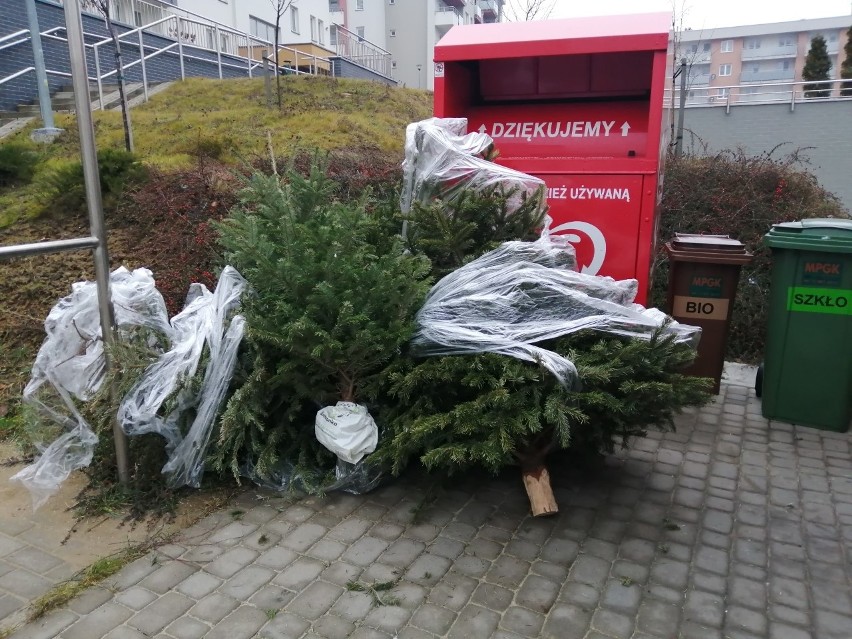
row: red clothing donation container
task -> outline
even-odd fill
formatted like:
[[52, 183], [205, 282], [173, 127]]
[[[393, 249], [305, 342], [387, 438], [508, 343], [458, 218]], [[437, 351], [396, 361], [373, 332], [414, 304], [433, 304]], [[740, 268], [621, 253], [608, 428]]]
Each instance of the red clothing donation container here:
[[434, 114], [439, 117], [467, 117], [469, 130], [489, 133], [500, 153], [499, 163], [542, 178], [548, 187], [547, 197], [556, 232], [570, 234], [583, 272], [640, 280], [638, 302], [646, 305], [657, 234], [657, 211], [662, 188], [662, 168], [666, 145], [663, 102], [670, 14], [643, 14], [628, 16], [454, 26], [435, 48]]

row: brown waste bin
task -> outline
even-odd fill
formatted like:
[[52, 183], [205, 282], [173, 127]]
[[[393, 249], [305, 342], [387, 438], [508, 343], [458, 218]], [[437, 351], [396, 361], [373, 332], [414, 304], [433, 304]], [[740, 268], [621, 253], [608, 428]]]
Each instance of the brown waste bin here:
[[738, 284], [741, 266], [751, 261], [752, 255], [747, 253], [742, 243], [728, 236], [678, 234], [665, 245], [670, 264], [667, 310], [678, 322], [701, 327], [702, 331], [696, 361], [684, 372], [696, 376], [714, 378], [714, 394], [719, 392], [729, 325]]

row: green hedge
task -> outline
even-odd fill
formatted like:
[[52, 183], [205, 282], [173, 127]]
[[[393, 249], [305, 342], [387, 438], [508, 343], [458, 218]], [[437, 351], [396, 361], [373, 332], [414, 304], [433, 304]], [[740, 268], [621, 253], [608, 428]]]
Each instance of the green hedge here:
[[658, 249], [652, 294], [652, 304], [664, 309], [669, 276], [668, 262], [662, 246], [677, 232], [686, 233], [725, 234], [743, 242], [754, 255], [753, 263], [743, 268], [728, 341], [726, 357], [731, 360], [755, 363], [761, 361], [764, 347], [772, 253], [763, 244], [763, 237], [773, 224], [815, 217], [839, 217], [848, 215], [836, 197], [821, 187], [814, 176], [803, 168], [795, 155], [774, 159], [771, 154], [750, 157], [740, 150], [723, 152], [715, 156], [668, 158], [666, 166]]

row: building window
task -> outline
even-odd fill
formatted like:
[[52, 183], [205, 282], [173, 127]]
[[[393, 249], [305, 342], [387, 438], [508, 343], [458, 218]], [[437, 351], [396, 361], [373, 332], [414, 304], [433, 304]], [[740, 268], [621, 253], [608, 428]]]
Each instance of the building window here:
[[342, 10], [341, 8], [340, 1], [338, 0], [329, 0], [329, 11], [332, 12], [337, 12]]
[[359, 11], [363, 11], [364, 9], [364, 0], [356, 0], [356, 5], [355, 9]]
[[751, 39], [753, 40], [748, 40], [746, 43], [746, 47], [751, 50], [758, 49], [759, 49], [761, 45], [761, 41], [757, 39]]
[[395, 0], [388, 0], [389, 5], [393, 5], [395, 4]]
[[732, 64], [722, 64], [719, 68], [719, 76], [732, 76]]
[[389, 29], [389, 36], [392, 37], [396, 37], [396, 31], [395, 29], [391, 29], [390, 31]]
[[310, 18], [310, 31], [311, 41], [315, 43], [318, 42], [317, 31], [317, 20], [315, 16], [311, 15]]
[[250, 32], [253, 36], [271, 43], [275, 43], [275, 25], [262, 20], [253, 16], [250, 16]]
[[788, 60], [782, 60], [784, 61], [779, 61], [779, 68], [782, 70], [788, 70], [793, 67], [792, 66], [792, 61]]
[[708, 42], [703, 44], [703, 52], [708, 53], [706, 52], [710, 52], [711, 46], [712, 45]]
[[782, 47], [795, 46], [796, 42], [795, 37], [791, 35], [784, 35], [779, 38], [779, 46]]
[[696, 44], [694, 44], [689, 47], [689, 52], [692, 53], [697, 53], [698, 49], [698, 45]]
[[298, 8], [294, 6], [290, 6], [291, 26], [291, 31], [294, 33], [299, 34], [299, 19]]
[[337, 46], [338, 40], [337, 25], [332, 24], [329, 28], [330, 34], [329, 42], [331, 46]]
[[724, 98], [728, 97], [730, 93], [730, 89], [728, 88], [721, 88], [717, 89], [717, 97]]
[[391, 63], [391, 67], [392, 69], [396, 69], [397, 67], [397, 63], [396, 61], [392, 61]]
[[319, 44], [324, 45], [324, 32], [325, 28], [323, 20], [318, 20], [318, 28], [317, 39]]
[[733, 52], [733, 40], [721, 40], [720, 51], [723, 53]]
[[365, 37], [365, 27], [363, 26], [360, 26], [356, 27], [356, 32], [359, 39], [363, 40]]

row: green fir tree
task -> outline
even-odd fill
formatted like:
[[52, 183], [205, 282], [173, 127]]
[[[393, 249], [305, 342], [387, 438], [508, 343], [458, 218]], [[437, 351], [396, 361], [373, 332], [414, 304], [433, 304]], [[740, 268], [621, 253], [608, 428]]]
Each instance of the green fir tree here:
[[[811, 41], [811, 45], [807, 55], [801, 77], [805, 81], [816, 82], [828, 80], [831, 67], [831, 62], [828, 53], [826, 42], [824, 36], [815, 36]], [[804, 84], [805, 98], [829, 97], [830, 89], [826, 83]]]
[[846, 33], [846, 43], [844, 47], [845, 56], [840, 68], [840, 78], [847, 81], [841, 83], [841, 96], [846, 97], [852, 97], [852, 26], [850, 26]]
[[244, 460], [251, 460], [262, 476], [282, 457], [303, 467], [328, 467], [334, 457], [314, 439], [314, 421], [317, 409], [341, 400], [365, 403], [378, 394], [380, 375], [410, 341], [414, 315], [429, 289], [429, 259], [405, 253], [401, 238], [387, 230], [399, 222], [387, 206], [378, 206], [366, 196], [357, 201], [345, 203], [333, 200], [334, 185], [324, 174], [322, 167], [316, 163], [306, 177], [291, 170], [282, 181], [275, 176], [254, 175], [240, 195], [240, 204], [219, 227], [227, 261], [241, 272], [252, 288], [242, 301], [248, 327], [247, 378], [230, 400], [222, 418], [215, 462], [219, 468], [229, 467], [236, 474]]

